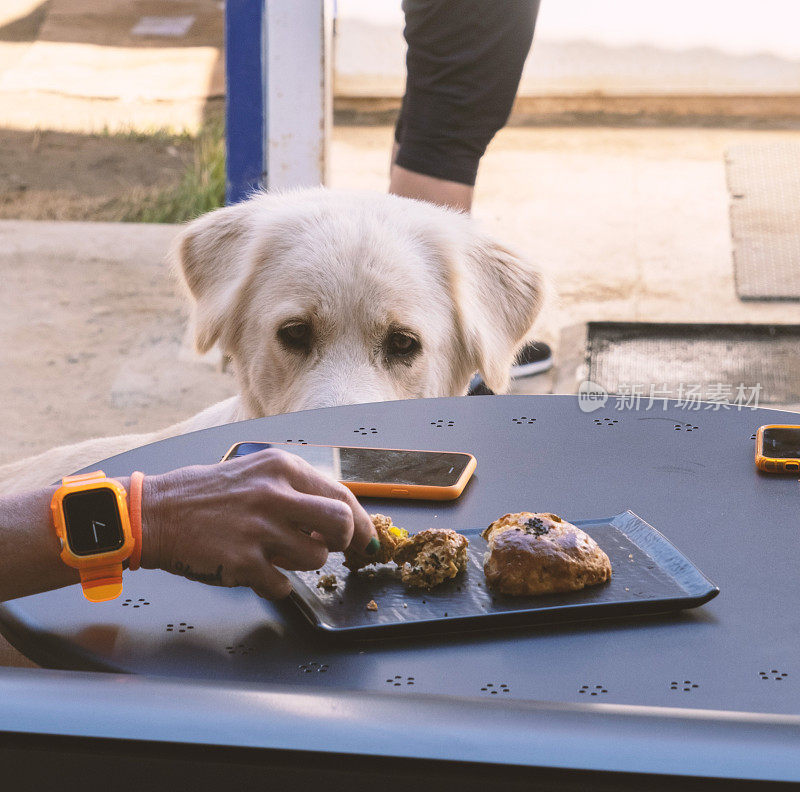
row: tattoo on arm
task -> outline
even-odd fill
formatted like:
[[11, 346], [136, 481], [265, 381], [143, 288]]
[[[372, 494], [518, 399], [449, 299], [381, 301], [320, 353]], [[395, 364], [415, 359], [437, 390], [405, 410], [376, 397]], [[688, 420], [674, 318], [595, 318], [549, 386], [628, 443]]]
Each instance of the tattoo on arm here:
[[174, 567], [174, 571], [178, 574], [190, 580], [211, 584], [222, 584], [223, 565], [219, 565], [214, 573], [206, 573], [196, 572], [191, 568], [189, 564], [184, 564], [180, 562], [175, 562]]

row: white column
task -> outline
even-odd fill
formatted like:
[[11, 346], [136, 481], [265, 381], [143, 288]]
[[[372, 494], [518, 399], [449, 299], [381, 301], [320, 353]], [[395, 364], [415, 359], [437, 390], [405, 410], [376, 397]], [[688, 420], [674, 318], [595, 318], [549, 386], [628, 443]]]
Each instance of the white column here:
[[264, 159], [267, 189], [276, 189], [313, 186], [326, 183], [328, 172], [328, 144], [332, 122], [332, 29], [333, 17], [331, 0], [265, 0], [265, 50], [263, 83], [265, 92], [265, 124]]

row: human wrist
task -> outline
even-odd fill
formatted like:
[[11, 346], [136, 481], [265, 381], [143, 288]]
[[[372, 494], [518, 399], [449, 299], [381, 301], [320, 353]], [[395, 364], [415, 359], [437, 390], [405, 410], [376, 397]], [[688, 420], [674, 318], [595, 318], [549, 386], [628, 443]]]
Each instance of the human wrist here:
[[167, 501], [164, 483], [162, 476], [145, 476], [142, 483], [141, 506], [141, 568], [150, 569], [164, 568], [163, 561], [166, 543], [166, 536], [170, 522], [167, 516]]

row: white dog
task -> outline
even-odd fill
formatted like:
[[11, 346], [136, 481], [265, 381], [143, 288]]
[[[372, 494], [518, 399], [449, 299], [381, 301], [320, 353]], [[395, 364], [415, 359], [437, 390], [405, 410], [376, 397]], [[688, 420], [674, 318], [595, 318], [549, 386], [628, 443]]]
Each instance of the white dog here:
[[198, 352], [207, 352], [216, 342], [234, 364], [240, 393], [160, 432], [87, 440], [0, 467], [0, 494], [46, 485], [78, 469], [128, 449], [174, 435], [244, 419], [320, 407], [398, 399], [463, 395], [476, 369], [494, 392], [506, 391], [514, 355], [529, 334], [542, 300], [542, 278], [537, 270], [479, 230], [469, 216], [423, 202], [388, 195], [353, 193], [317, 189], [284, 194], [259, 194], [240, 204], [212, 212], [189, 224], [177, 238], [173, 254], [193, 305], [194, 338]]

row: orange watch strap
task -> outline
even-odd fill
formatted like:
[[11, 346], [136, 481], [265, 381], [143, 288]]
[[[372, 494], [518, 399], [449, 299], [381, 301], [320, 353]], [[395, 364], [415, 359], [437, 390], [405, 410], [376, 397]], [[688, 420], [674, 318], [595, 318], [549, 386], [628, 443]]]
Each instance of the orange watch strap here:
[[105, 473], [101, 470], [88, 473], [67, 476], [62, 479], [62, 485], [68, 485], [80, 483], [84, 483], [95, 480], [101, 480], [106, 478]]
[[139, 471], [136, 471], [131, 474], [130, 480], [129, 503], [129, 515], [131, 530], [134, 540], [134, 546], [129, 561], [129, 570], [135, 571], [140, 568], [142, 548], [142, 536], [141, 515], [142, 497], [144, 474]]
[[83, 569], [79, 570], [83, 593], [87, 600], [94, 602], [102, 602], [114, 599], [120, 595], [123, 587], [122, 580], [122, 563], [105, 566]]

